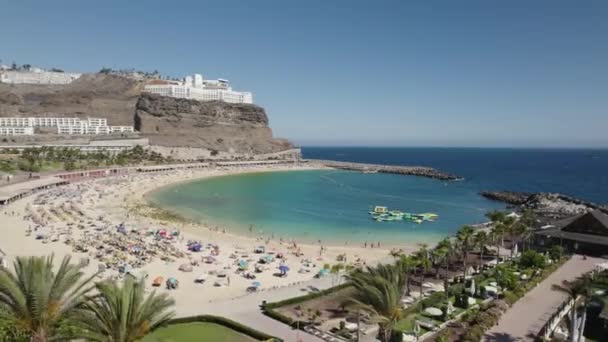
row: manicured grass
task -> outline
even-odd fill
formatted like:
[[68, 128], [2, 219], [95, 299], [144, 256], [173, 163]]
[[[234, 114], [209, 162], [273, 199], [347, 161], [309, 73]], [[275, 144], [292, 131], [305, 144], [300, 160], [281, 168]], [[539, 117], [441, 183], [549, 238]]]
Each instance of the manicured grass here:
[[212, 341], [239, 342], [251, 342], [256, 340], [250, 337], [237, 332], [218, 324], [205, 322], [195, 322], [193, 323], [184, 323], [171, 325], [157, 330], [143, 339], [143, 342], [189, 342]]

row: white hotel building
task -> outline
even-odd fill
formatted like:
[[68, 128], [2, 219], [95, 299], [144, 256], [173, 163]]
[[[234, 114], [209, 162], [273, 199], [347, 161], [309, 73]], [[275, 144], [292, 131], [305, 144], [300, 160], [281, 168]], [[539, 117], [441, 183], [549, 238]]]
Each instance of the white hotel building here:
[[32, 135], [34, 134], [33, 127], [6, 127], [0, 126], [0, 136], [13, 136], [28, 135]]
[[79, 78], [83, 74], [77, 73], [53, 72], [35, 69], [35, 71], [0, 71], [0, 83], [15, 84], [32, 84], [55, 85], [63, 85], [68, 84]]
[[57, 127], [57, 134], [64, 135], [93, 135], [123, 133], [134, 133], [134, 126], [108, 126], [106, 118], [88, 118], [84, 120], [76, 118], [40, 117], [29, 117], [25, 118], [11, 117], [2, 117], [0, 120], [0, 135], [33, 135], [35, 127]]
[[197, 74], [185, 77], [182, 82], [170, 81], [153, 81], [153, 83], [145, 86], [144, 91], [146, 92], [165, 96], [190, 99], [202, 101], [222, 101], [232, 103], [245, 103], [249, 104], [253, 103], [252, 94], [249, 92], [240, 92], [232, 90], [228, 80], [221, 79], [215, 80], [204, 80], [202, 75]]

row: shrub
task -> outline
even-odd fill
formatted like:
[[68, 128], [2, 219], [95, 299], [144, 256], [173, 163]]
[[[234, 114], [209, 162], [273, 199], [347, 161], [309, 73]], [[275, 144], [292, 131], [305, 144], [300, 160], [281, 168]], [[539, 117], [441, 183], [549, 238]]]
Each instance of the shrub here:
[[443, 292], [436, 292], [432, 294], [427, 298], [426, 298], [421, 301], [422, 305], [422, 309], [424, 309], [430, 307], [438, 307], [444, 302], [445, 298], [445, 293]]
[[529, 251], [524, 252], [519, 260], [519, 265], [525, 268], [532, 267], [539, 269], [545, 268], [545, 257], [541, 254], [537, 252], [532, 250], [527, 250]]
[[485, 299], [487, 296], [487, 292], [485, 286], [480, 286], [479, 289], [479, 295], [480, 297]]
[[507, 304], [512, 305], [519, 299], [519, 296], [513, 292], [509, 291], [505, 291], [503, 294], [504, 299]]
[[451, 297], [455, 297], [464, 291], [464, 284], [460, 283], [459, 284], [455, 284], [449, 287], [448, 290], [448, 296]]
[[480, 326], [474, 326], [467, 330], [467, 331], [464, 337], [463, 341], [470, 342], [476, 342], [481, 341], [482, 337], [484, 336], [485, 332], [484, 328]]
[[389, 340], [391, 342], [402, 342], [403, 340], [403, 333], [400, 331], [394, 330], [391, 332], [391, 336]]
[[467, 309], [469, 306], [469, 302], [468, 304], [469, 295], [465, 292], [463, 292], [456, 296], [455, 305], [461, 308]]
[[553, 260], [557, 260], [561, 259], [564, 254], [564, 248], [561, 246], [557, 245], [553, 245], [550, 249], [549, 252], [550, 258]]

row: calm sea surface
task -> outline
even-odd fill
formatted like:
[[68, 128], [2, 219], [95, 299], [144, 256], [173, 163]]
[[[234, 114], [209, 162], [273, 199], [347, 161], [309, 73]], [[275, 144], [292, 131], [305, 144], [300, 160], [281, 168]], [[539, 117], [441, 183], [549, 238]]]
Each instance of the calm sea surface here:
[[[486, 200], [477, 194], [482, 190], [557, 191], [599, 202], [608, 202], [608, 151], [594, 150], [435, 149], [427, 148], [303, 148], [304, 157], [374, 163], [431, 166], [465, 177], [464, 181], [446, 182], [419, 177], [382, 174], [366, 174], [344, 171], [302, 171], [248, 174], [213, 178], [165, 188], [150, 196], [153, 202], [189, 217], [203, 221], [216, 223], [247, 234], [251, 225], [269, 235], [311, 241], [321, 240], [333, 243], [379, 241], [393, 245], [404, 243], [434, 242], [453, 233], [464, 224], [481, 222], [488, 210], [503, 208], [502, 204]], [[440, 215], [438, 221], [419, 224], [407, 221], [379, 222], [372, 221], [368, 213], [372, 205], [384, 205], [391, 208], [413, 213], [430, 212]]]

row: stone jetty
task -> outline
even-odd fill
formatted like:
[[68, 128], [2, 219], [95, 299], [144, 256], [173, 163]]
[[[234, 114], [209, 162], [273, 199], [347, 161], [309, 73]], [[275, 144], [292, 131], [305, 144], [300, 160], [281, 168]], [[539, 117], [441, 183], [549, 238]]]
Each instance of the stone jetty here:
[[323, 166], [338, 169], [357, 171], [372, 173], [387, 173], [418, 176], [431, 178], [441, 180], [461, 180], [462, 178], [430, 167], [416, 166], [383, 165], [335, 161], [327, 160], [308, 160], [308, 162], [319, 164]]

